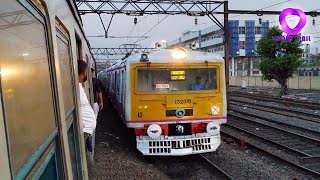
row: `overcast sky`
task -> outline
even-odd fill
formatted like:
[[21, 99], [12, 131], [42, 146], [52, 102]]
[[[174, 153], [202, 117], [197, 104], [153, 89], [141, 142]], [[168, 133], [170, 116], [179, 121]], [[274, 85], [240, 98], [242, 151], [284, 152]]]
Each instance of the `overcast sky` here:
[[[188, 29], [197, 30], [202, 29], [214, 25], [208, 17], [198, 17], [198, 26], [195, 27], [194, 21], [195, 17], [182, 15], [168, 16], [166, 19], [166, 15], [146, 15], [137, 17], [140, 22], [134, 27], [134, 17], [124, 15], [116, 14], [113, 19], [109, 32], [109, 36], [128, 36], [132, 30], [131, 36], [141, 36], [156, 24], [164, 18], [165, 18], [162, 22], [146, 35], [150, 37], [138, 42], [142, 47], [154, 47], [154, 43], [161, 40], [171, 41], [180, 37], [182, 32]], [[276, 10], [280, 11], [286, 8], [291, 7], [299, 8], [304, 11], [312, 11], [316, 10], [320, 11], [320, 0], [229, 0], [229, 9], [252, 10], [257, 10], [263, 8], [266, 10]], [[85, 32], [87, 36], [100, 35], [104, 35], [104, 31], [99, 18], [97, 14], [87, 14], [82, 16]], [[119, 45], [126, 43], [133, 43], [138, 39], [123, 39], [88, 37], [89, 40], [92, 47], [119, 47]], [[312, 27], [312, 18], [307, 15], [307, 24], [302, 32], [305, 35], [312, 35], [312, 40], [315, 41], [320, 40], [320, 17], [316, 17], [316, 25]], [[255, 15], [238, 15], [230, 14], [229, 16], [231, 20], [237, 20], [242, 19], [251, 20], [256, 20], [259, 18]], [[261, 19], [270, 21], [272, 26], [279, 26], [278, 15], [274, 16], [264, 15]], [[107, 26], [112, 15], [102, 14], [103, 20], [106, 26]], [[312, 44], [312, 51], [314, 51], [315, 47], [320, 47], [320, 41]], [[295, 18], [291, 18], [292, 23], [297, 23]], [[271, 5], [277, 4], [282, 2], [286, 2], [275, 6]], [[218, 20], [222, 20], [222, 16], [218, 16]], [[273, 7], [264, 8], [271, 6]]]

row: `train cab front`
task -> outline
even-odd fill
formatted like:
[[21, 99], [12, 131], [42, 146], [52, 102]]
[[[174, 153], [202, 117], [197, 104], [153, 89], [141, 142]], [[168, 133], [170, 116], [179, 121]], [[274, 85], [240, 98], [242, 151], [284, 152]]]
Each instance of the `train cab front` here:
[[197, 62], [193, 63], [179, 63], [175, 64], [171, 63], [152, 63], [147, 66], [139, 64], [133, 66], [131, 71], [135, 74], [131, 80], [135, 85], [131, 94], [131, 119], [128, 123], [130, 127], [135, 127], [137, 149], [145, 155], [172, 155], [177, 156], [216, 151], [221, 143], [220, 132], [220, 128], [221, 124], [226, 123], [226, 105], [223, 67], [223, 62]]

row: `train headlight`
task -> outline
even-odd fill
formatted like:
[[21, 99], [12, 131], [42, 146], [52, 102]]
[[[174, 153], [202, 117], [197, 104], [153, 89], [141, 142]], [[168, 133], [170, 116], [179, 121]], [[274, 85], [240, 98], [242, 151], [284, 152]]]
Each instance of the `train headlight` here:
[[220, 132], [220, 127], [217, 123], [211, 122], [209, 124], [208, 122], [206, 129], [208, 133], [208, 134], [213, 135], [218, 135]]
[[156, 138], [160, 137], [160, 136], [162, 132], [162, 130], [160, 126], [156, 124], [153, 124], [149, 126], [147, 130], [147, 135], [148, 133], [149, 137], [154, 138]]
[[185, 114], [185, 110], [182, 108], [178, 108], [175, 113], [178, 118], [180, 118], [184, 117]]
[[180, 60], [186, 58], [187, 54], [187, 51], [183, 48], [178, 48], [174, 50], [173, 49], [172, 56], [175, 60]]

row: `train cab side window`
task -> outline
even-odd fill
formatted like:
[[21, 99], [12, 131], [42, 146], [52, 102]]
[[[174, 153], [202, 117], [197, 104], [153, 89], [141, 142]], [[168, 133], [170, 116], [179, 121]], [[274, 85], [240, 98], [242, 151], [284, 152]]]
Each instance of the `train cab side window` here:
[[[14, 176], [19, 172], [39, 148], [55, 130], [56, 126], [55, 118], [54, 110], [55, 112], [51, 78], [50, 65], [47, 43], [47, 37], [44, 17], [29, 4], [28, 8], [33, 9], [29, 11], [17, 1], [12, 1], [6, 0], [0, 4], [0, 13], [9, 15], [0, 19], [1, 28], [0, 29], [0, 59], [1, 85], [3, 90], [2, 99], [4, 99], [3, 104], [6, 116], [5, 119], [8, 131], [8, 141], [10, 148], [11, 168]], [[16, 17], [20, 17], [19, 23], [16, 23]]]

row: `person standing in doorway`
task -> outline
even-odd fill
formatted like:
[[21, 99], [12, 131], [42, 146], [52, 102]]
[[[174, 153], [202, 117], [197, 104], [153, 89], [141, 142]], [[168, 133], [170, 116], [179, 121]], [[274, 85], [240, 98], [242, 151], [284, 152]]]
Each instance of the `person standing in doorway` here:
[[99, 80], [93, 76], [95, 76], [95, 71], [92, 67], [91, 69], [92, 80], [93, 86], [94, 102], [94, 110], [96, 117], [97, 117], [100, 110], [102, 110], [103, 106], [103, 102], [102, 89], [102, 85], [100, 81], [101, 80]]
[[82, 85], [82, 83], [86, 81], [87, 79], [87, 70], [88, 66], [86, 62], [82, 60], [78, 60], [78, 68], [79, 82], [80, 102], [80, 106], [81, 120], [83, 128], [86, 151], [86, 155], [88, 172], [89, 179], [94, 179], [93, 168], [93, 160], [91, 155], [93, 147], [92, 139], [92, 135], [96, 127], [96, 117], [92, 108], [89, 102], [86, 94]]

